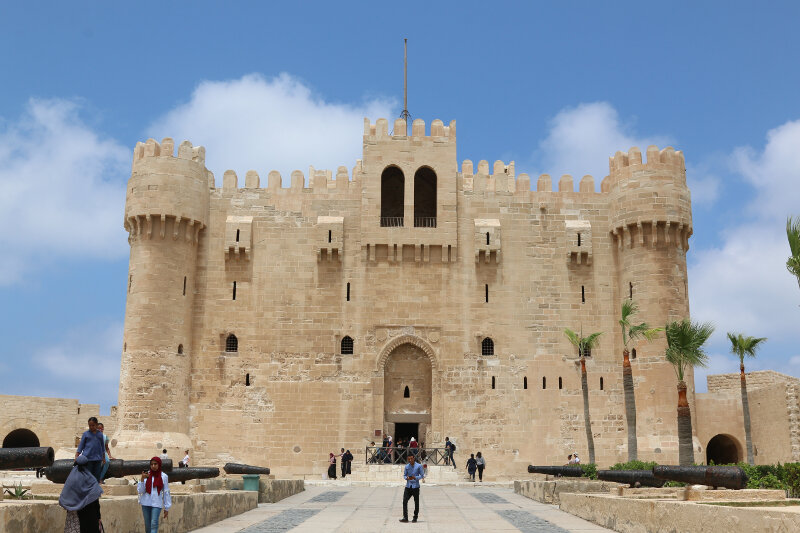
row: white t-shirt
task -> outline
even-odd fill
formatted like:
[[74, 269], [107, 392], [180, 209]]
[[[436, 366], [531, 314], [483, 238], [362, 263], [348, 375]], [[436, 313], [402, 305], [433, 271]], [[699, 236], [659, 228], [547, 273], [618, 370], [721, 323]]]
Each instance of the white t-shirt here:
[[161, 475], [162, 476], [163, 490], [159, 493], [155, 487], [151, 487], [151, 493], [146, 492], [146, 481], [139, 481], [137, 484], [137, 491], [139, 495], [139, 503], [146, 506], [162, 508], [168, 511], [171, 507], [171, 498], [168, 481], [168, 476], [162, 472]]
[[186, 454], [182, 461], [185, 466], [188, 466], [189, 464], [190, 458], [188, 454]]
[[573, 464], [580, 464], [580, 459], [576, 454], [573, 459]]

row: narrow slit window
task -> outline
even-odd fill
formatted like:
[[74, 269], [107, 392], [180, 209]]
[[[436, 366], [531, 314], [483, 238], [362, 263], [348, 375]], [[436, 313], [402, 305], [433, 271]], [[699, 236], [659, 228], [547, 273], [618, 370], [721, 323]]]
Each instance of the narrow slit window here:
[[250, 374], [248, 373], [247, 372], [245, 382], [245, 386], [250, 386]]
[[404, 398], [410, 398], [410, 390], [408, 386], [405, 386], [404, 393]]
[[496, 380], [495, 376], [492, 376], [491, 388], [494, 390], [496, 387]]
[[346, 285], [346, 301], [350, 301], [350, 284], [349, 281]]
[[546, 377], [543, 376], [542, 379], [542, 389], [545, 390], [546, 390]]
[[124, 343], [123, 350], [123, 352], [126, 352], [127, 350], [127, 343]]
[[237, 282], [235, 281], [233, 282], [232, 295], [232, 300], [236, 300]]
[[331, 243], [332, 241], [332, 230], [328, 230], [328, 243]]
[[485, 284], [485, 302], [488, 303], [489, 301], [489, 289], [488, 284]]
[[577, 246], [580, 247], [581, 245], [581, 235], [579, 232], [577, 235]]
[[584, 303], [585, 303], [585, 286], [582, 285], [581, 288], [581, 302]]
[[490, 243], [490, 234], [488, 231], [486, 234], [486, 244], [489, 245]]
[[188, 277], [184, 276], [183, 283], [183, 296], [187, 295], [186, 294], [187, 278]]
[[632, 299], [633, 299], [633, 286], [632, 282], [629, 282], [629, 298]]
[[132, 275], [129, 275], [129, 281], [128, 290], [129, 294], [131, 292], [132, 282]]
[[352, 355], [354, 352], [354, 342], [352, 338], [346, 335], [341, 341], [341, 355]]
[[563, 389], [563, 382], [562, 377], [559, 377], [558, 382], [558, 387], [560, 390]]
[[604, 381], [603, 377], [600, 377], [600, 389], [601, 391], [604, 390]]
[[631, 359], [636, 359], [637, 355], [637, 352], [635, 348], [631, 350]]
[[240, 231], [238, 228], [236, 231], [236, 241], [237, 243], [240, 242]]
[[183, 345], [181, 344], [179, 344], [177, 350], [177, 352], [179, 355], [183, 354]]
[[528, 387], [528, 382], [527, 377], [524, 377], [523, 383], [523, 387], [526, 391]]

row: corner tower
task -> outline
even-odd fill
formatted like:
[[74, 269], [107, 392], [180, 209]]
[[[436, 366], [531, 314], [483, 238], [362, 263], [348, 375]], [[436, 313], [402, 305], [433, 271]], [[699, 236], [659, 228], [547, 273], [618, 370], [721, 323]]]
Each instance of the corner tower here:
[[[609, 161], [609, 176], [602, 182], [602, 191], [609, 194], [610, 227], [616, 270], [614, 312], [618, 315], [623, 301], [631, 297], [640, 307], [635, 320], [648, 322], [652, 327], [662, 327], [669, 321], [682, 319], [689, 316], [686, 254], [692, 230], [691, 199], [686, 183], [684, 155], [670, 147], [660, 150], [650, 145], [645, 162], [639, 149], [634, 147], [626, 153], [618, 152]], [[676, 407], [677, 403], [676, 378], [671, 365], [664, 360], [666, 341], [662, 332], [653, 343], [640, 343], [636, 348], [636, 358], [631, 360], [636, 400], [639, 460], [677, 463], [678, 455]], [[693, 377], [690, 373], [687, 379], [690, 406], [694, 404]], [[621, 334], [617, 331], [615, 341], [615, 353], [621, 356], [623, 348]]]
[[130, 257], [118, 410], [117, 455], [123, 457], [146, 456], [161, 448], [190, 448], [189, 425], [189, 396], [192, 347], [192, 314], [198, 242], [208, 221], [209, 201], [209, 172], [204, 166], [205, 150], [184, 140], [175, 157], [173, 140], [166, 137], [161, 144], [152, 139], [135, 146], [131, 176], [127, 188], [124, 226], [129, 233]]

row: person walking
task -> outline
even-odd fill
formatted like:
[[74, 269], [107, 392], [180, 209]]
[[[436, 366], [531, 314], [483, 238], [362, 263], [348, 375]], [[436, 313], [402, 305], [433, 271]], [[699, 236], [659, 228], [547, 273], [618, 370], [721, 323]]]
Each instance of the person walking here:
[[344, 480], [347, 474], [347, 455], [344, 448], [341, 448], [341, 451], [339, 455], [341, 458], [341, 476]]
[[160, 514], [163, 507], [164, 512], [165, 521], [172, 503], [168, 483], [168, 475], [161, 470], [162, 463], [160, 457], [154, 456], [150, 461], [150, 470], [142, 473], [141, 478], [137, 485], [137, 490], [145, 524], [145, 533], [158, 533]]
[[185, 455], [183, 459], [179, 463], [179, 467], [185, 468], [189, 467], [190, 461], [189, 449], [185, 450]]
[[482, 482], [482, 477], [484, 469], [486, 464], [481, 452], [477, 452], [476, 461], [479, 478], [479, 482]]
[[336, 457], [332, 451], [329, 457], [328, 478], [333, 480], [337, 479], [336, 472]]
[[419, 510], [420, 480], [425, 477], [425, 471], [421, 464], [416, 462], [415, 456], [413, 454], [409, 456], [409, 461], [404, 467], [403, 477], [406, 483], [403, 498], [403, 518], [399, 521], [405, 523], [409, 522], [408, 517], [408, 501], [412, 496], [414, 499], [414, 512], [412, 522], [417, 522], [418, 518]]
[[475, 473], [477, 469], [477, 463], [474, 454], [470, 454], [470, 458], [468, 460], [466, 465], [468, 473], [472, 482], [475, 482]]
[[348, 475], [352, 474], [352, 462], [354, 458], [352, 454], [348, 448], [345, 453], [344, 457], [346, 461], [346, 472]]
[[456, 445], [447, 436], [446, 438], [445, 447], [447, 451], [448, 449], [447, 455], [454, 469], [458, 468], [457, 467], [456, 462], [454, 457], [454, 453], [456, 450]]
[[98, 421], [96, 417], [90, 417], [88, 420], [89, 429], [83, 433], [76, 452], [75, 457], [77, 459], [79, 455], [83, 455], [87, 458], [88, 462], [86, 467], [99, 483], [101, 479], [101, 474], [102, 468], [105, 463], [105, 443], [103, 434], [98, 428]]
[[100, 533], [102, 525], [99, 499], [103, 491], [94, 475], [88, 469], [88, 460], [85, 455], [81, 455], [76, 458], [72, 469], [64, 484], [62, 491], [59, 497], [59, 505], [67, 511], [64, 533]]
[[104, 432], [104, 423], [98, 423], [98, 427], [99, 431], [103, 433], [104, 445], [104, 462], [101, 470], [99, 483], [104, 484], [104, 479], [107, 472], [110, 464], [109, 460], [114, 458], [110, 455], [109, 444], [110, 439]]

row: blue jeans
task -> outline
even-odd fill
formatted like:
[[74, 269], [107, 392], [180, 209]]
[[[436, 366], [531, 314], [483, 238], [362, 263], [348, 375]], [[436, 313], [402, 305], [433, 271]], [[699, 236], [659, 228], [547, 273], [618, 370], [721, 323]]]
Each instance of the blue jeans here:
[[103, 479], [108, 470], [110, 463], [108, 456], [106, 454], [106, 459], [104, 464], [102, 464], [101, 472], [98, 480], [102, 482]]
[[161, 508], [157, 507], [145, 506], [143, 504], [142, 509], [145, 526], [145, 533], [157, 533], [158, 531]]

